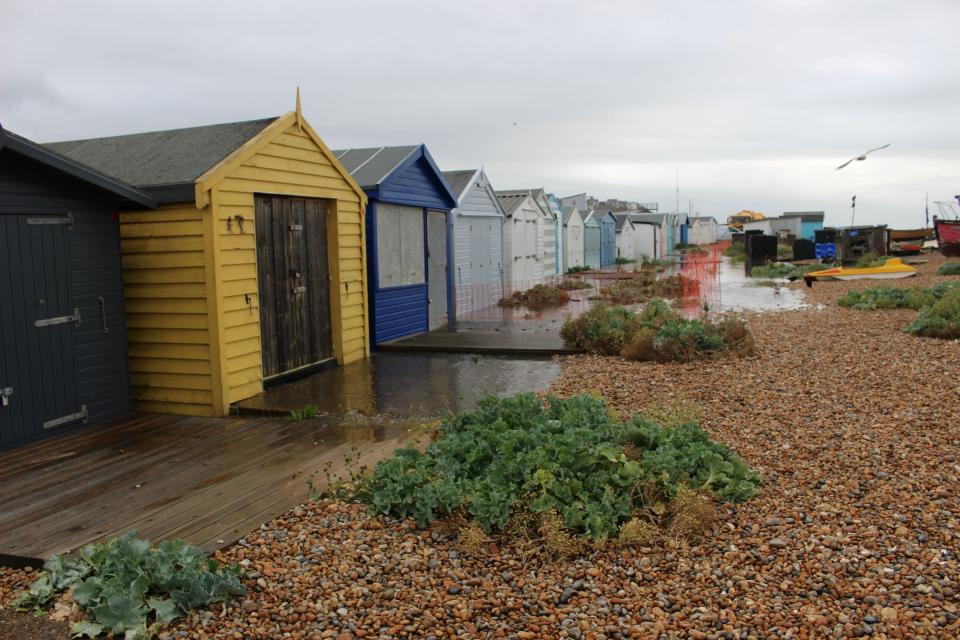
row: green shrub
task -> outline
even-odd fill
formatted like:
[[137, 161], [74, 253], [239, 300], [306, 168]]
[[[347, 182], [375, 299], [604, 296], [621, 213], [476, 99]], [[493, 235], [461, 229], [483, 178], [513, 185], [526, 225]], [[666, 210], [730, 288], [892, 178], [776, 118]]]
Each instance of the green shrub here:
[[[108, 632], [132, 640], [144, 640], [154, 634], [157, 627], [171, 622], [197, 608], [244, 594], [245, 590], [238, 577], [240, 570], [237, 566], [222, 567], [197, 548], [178, 540], [161, 542], [155, 546], [138, 538], [135, 530], [105, 543], [87, 545], [74, 557], [54, 556], [47, 560], [42, 571], [30, 587], [15, 603], [18, 608], [38, 610], [53, 599], [54, 595], [73, 587], [73, 600], [89, 618], [74, 625], [72, 632], [75, 636], [95, 637]], [[156, 622], [148, 628], [148, 621], [151, 617]]]
[[838, 298], [837, 303], [841, 306], [854, 309], [863, 310], [894, 309], [906, 308], [919, 310], [926, 306], [933, 304], [951, 290], [960, 288], [960, 281], [949, 281], [940, 283], [929, 289], [916, 287], [908, 288], [901, 288], [884, 285], [873, 287], [858, 291], [851, 291]]
[[290, 411], [290, 420], [295, 421], [301, 421], [316, 418], [320, 412], [319, 407], [309, 404], [298, 410], [294, 410]]
[[906, 308], [917, 310], [924, 306], [933, 303], [936, 299], [929, 290], [921, 288], [901, 288], [886, 286], [870, 287], [860, 291], [851, 291], [838, 298], [837, 303], [841, 306], [854, 309], [863, 310], [893, 309]]
[[742, 501], [758, 493], [761, 480], [758, 474], [722, 445], [714, 442], [694, 423], [668, 429], [638, 416], [624, 423], [613, 418], [604, 401], [584, 395], [563, 400], [551, 397], [544, 401], [529, 393], [507, 398], [484, 398], [474, 412], [450, 417], [441, 424], [438, 438], [423, 452], [404, 448], [378, 465], [357, 496], [369, 503], [373, 513], [414, 518], [422, 525], [453, 513], [466, 513], [488, 533], [505, 529], [516, 507], [540, 514], [556, 510], [566, 527], [591, 538], [603, 539], [617, 534], [620, 524], [629, 521], [635, 510], [649, 506], [650, 494], [639, 487], [656, 486], [655, 499], [674, 496], [682, 485], [711, 491], [721, 500]]
[[887, 257], [881, 256], [874, 252], [867, 252], [860, 257], [854, 264], [854, 268], [866, 268], [883, 266], [886, 263]]
[[937, 272], [937, 275], [960, 275], [960, 262], [949, 262], [940, 266]]
[[588, 289], [593, 288], [593, 285], [582, 280], [574, 278], [564, 278], [558, 286], [559, 289], [564, 290], [571, 290]]
[[689, 361], [698, 357], [702, 354], [725, 349], [725, 343], [714, 325], [699, 320], [682, 318], [668, 321], [661, 325], [654, 336], [653, 348], [657, 355], [657, 359], [665, 361]]
[[903, 330], [907, 332], [922, 336], [946, 339], [960, 339], [960, 288], [954, 287], [944, 293], [942, 297], [932, 305], [922, 308], [916, 319]]
[[560, 334], [567, 346], [605, 355], [618, 355], [626, 343], [632, 339], [641, 326], [636, 314], [622, 307], [600, 303], [594, 305], [587, 311], [578, 317], [566, 321], [561, 329]]
[[746, 258], [746, 248], [742, 241], [734, 240], [727, 248], [725, 251], [725, 255], [730, 258], [733, 263], [745, 262]]
[[571, 275], [592, 270], [592, 267], [585, 265], [579, 265], [573, 266], [568, 268], [565, 273]]
[[662, 271], [668, 267], [672, 266], [673, 262], [669, 260], [664, 260], [652, 258], [644, 256], [641, 262], [641, 269]]
[[655, 272], [648, 270], [639, 272], [637, 276], [628, 280], [618, 280], [606, 287], [600, 288], [600, 295], [610, 303], [623, 305], [636, 304], [658, 297], [677, 297], [683, 294], [685, 280], [681, 274], [674, 274], [658, 278]]
[[797, 279], [801, 277], [806, 273], [826, 269], [830, 267], [827, 265], [819, 264], [795, 265], [784, 262], [774, 262], [764, 265], [753, 267], [751, 271], [751, 277], [768, 278], [790, 278]]
[[567, 303], [570, 299], [569, 295], [561, 288], [551, 285], [539, 284], [527, 290], [520, 292], [514, 292], [511, 296], [503, 298], [498, 302], [499, 306], [506, 307], [523, 306], [536, 311], [547, 308], [558, 307]]
[[637, 262], [637, 260], [624, 257], [618, 255], [615, 259], [615, 264], [619, 265], [632, 264]]

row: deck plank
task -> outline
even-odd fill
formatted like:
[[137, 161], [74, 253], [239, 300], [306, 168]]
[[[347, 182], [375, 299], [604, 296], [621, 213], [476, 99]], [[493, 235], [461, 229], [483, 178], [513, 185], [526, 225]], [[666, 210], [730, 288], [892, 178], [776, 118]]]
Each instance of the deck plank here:
[[152, 540], [180, 537], [210, 552], [228, 545], [257, 527], [307, 498], [307, 485], [299, 470], [309, 473], [329, 464], [341, 471], [346, 454], [360, 447], [363, 462], [372, 464], [406, 442], [409, 425], [393, 424], [370, 426], [345, 425], [338, 417], [296, 423], [272, 417], [199, 418], [150, 414], [141, 414], [109, 424], [78, 431], [0, 453], [0, 562], [33, 563], [57, 553], [69, 552], [87, 543], [107, 539], [134, 528]]

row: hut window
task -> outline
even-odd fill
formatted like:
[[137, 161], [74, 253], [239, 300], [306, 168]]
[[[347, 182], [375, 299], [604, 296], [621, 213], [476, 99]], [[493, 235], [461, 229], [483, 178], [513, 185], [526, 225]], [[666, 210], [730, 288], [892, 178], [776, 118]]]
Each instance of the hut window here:
[[378, 204], [376, 208], [377, 214], [377, 249], [378, 283], [380, 288], [403, 286], [425, 283], [425, 269], [424, 214], [421, 208], [394, 205]]

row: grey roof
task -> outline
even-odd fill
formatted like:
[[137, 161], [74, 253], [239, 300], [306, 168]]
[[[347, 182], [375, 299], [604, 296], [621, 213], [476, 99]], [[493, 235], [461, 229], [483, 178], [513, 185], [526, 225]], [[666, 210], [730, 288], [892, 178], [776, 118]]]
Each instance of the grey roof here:
[[496, 191], [496, 196], [503, 208], [506, 215], [511, 216], [522, 204], [530, 195], [529, 190], [511, 190], [509, 191]]
[[646, 223], [662, 225], [668, 214], [650, 213], [629, 213], [632, 222], [637, 223]]
[[576, 215], [580, 218], [582, 223], [582, 218], [578, 209], [571, 205], [562, 208], [562, 218], [563, 224], [567, 224], [570, 220], [571, 216]]
[[581, 212], [581, 216], [583, 219], [585, 226], [600, 226], [600, 221], [596, 210], [591, 209], [585, 212]]
[[267, 118], [258, 120], [98, 138], [50, 143], [45, 146], [49, 149], [141, 189], [162, 203], [193, 201], [194, 185], [196, 179], [271, 124], [277, 118]]
[[412, 154], [418, 149], [420, 145], [406, 145], [402, 146], [391, 146], [334, 150], [333, 153], [362, 189], [371, 189], [376, 187], [391, 173]]
[[803, 212], [783, 212], [781, 217], [786, 218], [800, 218], [802, 222], [822, 222], [825, 217], [825, 213], [821, 211], [808, 211]]
[[156, 208], [156, 202], [148, 195], [132, 186], [122, 182], [55, 152], [42, 145], [0, 127], [0, 150], [4, 149], [45, 165], [118, 196], [121, 200], [151, 208]]
[[630, 219], [630, 214], [614, 213], [614, 217], [616, 221], [616, 231], [619, 232], [621, 231], [626, 221]]
[[472, 170], [466, 170], [444, 171], [442, 173], [450, 186], [455, 196], [459, 199], [471, 184], [473, 176], [479, 171], [474, 169]]

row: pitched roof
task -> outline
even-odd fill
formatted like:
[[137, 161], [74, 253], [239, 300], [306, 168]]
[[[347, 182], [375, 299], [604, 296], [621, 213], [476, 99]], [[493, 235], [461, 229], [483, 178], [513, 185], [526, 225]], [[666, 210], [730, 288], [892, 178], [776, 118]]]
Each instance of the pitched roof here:
[[582, 222], [583, 220], [578, 209], [575, 206], [569, 205], [562, 208], [562, 216], [563, 224], [567, 224], [572, 216], [575, 214]]
[[5, 149], [41, 163], [87, 183], [107, 191], [127, 201], [150, 208], [156, 208], [156, 203], [150, 196], [134, 187], [51, 150], [42, 145], [0, 127], [0, 149]]
[[661, 225], [669, 214], [649, 213], [629, 213], [632, 222], [637, 223], [647, 223]]
[[477, 174], [478, 170], [475, 169], [471, 170], [442, 171], [444, 176], [458, 200], [462, 197], [464, 193], [473, 181], [473, 177]]
[[423, 145], [405, 145], [403, 146], [390, 146], [333, 150], [332, 152], [360, 186], [364, 189], [372, 189], [377, 186], [400, 165], [419, 149]]
[[49, 149], [141, 189], [154, 197], [160, 203], [193, 201], [195, 180], [278, 119], [274, 117], [256, 120], [97, 138], [49, 143], [44, 145]]
[[528, 190], [511, 190], [509, 191], [496, 191], [496, 196], [503, 208], [506, 215], [510, 216], [531, 196]]
[[[616, 231], [621, 232], [624, 225], [630, 218], [630, 214], [625, 214], [617, 213], [613, 215], [616, 221]], [[632, 225], [632, 219], [631, 222]]]

